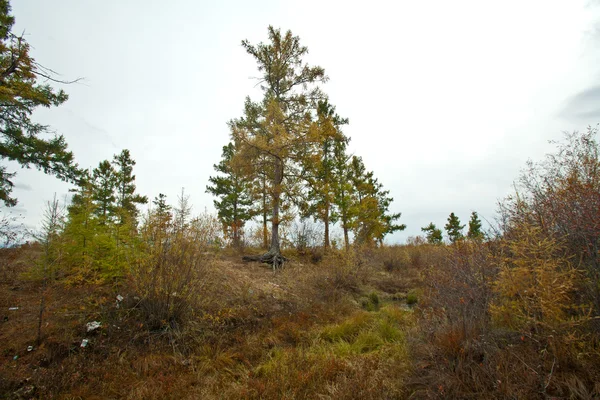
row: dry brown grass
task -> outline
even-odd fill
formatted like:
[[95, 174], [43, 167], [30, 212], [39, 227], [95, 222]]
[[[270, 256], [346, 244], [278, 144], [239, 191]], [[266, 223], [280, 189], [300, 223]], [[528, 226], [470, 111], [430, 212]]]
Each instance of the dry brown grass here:
[[[67, 286], [54, 281], [45, 292], [47, 307], [43, 324], [42, 344], [29, 353], [26, 347], [35, 343], [41, 283], [23, 278], [27, 262], [27, 250], [10, 259], [19, 270], [0, 283], [0, 303], [5, 311], [12, 305], [20, 306], [17, 312], [2, 311], [9, 317], [1, 329], [0, 392], [10, 394], [31, 389], [38, 398], [210, 399], [283, 398], [379, 399], [384, 398], [543, 398], [549, 396], [586, 399], [598, 397], [598, 339], [582, 324], [570, 341], [556, 335], [527, 335], [492, 325], [479, 301], [488, 294], [487, 280], [481, 280], [481, 263], [488, 259], [489, 248], [463, 248], [451, 250], [440, 247], [397, 246], [384, 249], [328, 253], [315, 265], [310, 254], [290, 260], [282, 271], [275, 273], [266, 265], [241, 263], [237, 254], [208, 255], [197, 302], [192, 303], [185, 324], [156, 327], [148, 325], [147, 311], [140, 308], [138, 294], [126, 279], [115, 285]], [[413, 262], [391, 269], [383, 261], [397, 256], [393, 252], [407, 253]], [[416, 292], [416, 312], [404, 311], [406, 297]], [[97, 333], [86, 333], [85, 322], [100, 320], [103, 326]], [[115, 297], [118, 293], [126, 298], [117, 309]], [[88, 347], [80, 348], [82, 338], [91, 339]], [[429, 291], [421, 282], [425, 276]]]
[[[79, 286], [65, 285], [59, 281], [51, 283], [44, 293], [46, 299], [41, 346], [35, 346], [41, 283], [26, 277], [33, 249], [6, 254], [4, 259], [14, 269], [0, 282], [0, 303], [8, 319], [2, 323], [0, 334], [2, 361], [0, 368], [0, 392], [42, 398], [125, 398], [129, 399], [242, 398], [301, 398], [323, 396], [334, 398], [375, 398], [396, 397], [405, 392], [402, 383], [409, 366], [405, 345], [380, 339], [365, 330], [359, 340], [375, 340], [374, 345], [328, 342], [320, 336], [324, 328], [346, 321], [361, 309], [358, 301], [387, 278], [399, 280], [398, 275], [386, 271], [380, 263], [362, 254], [329, 253], [318, 263], [302, 259], [291, 260], [282, 272], [274, 273], [265, 265], [240, 263], [238, 254], [204, 255], [212, 261], [204, 263], [201, 286], [196, 287], [199, 301], [191, 302], [185, 322], [180, 324], [152, 324], [147, 309], [142, 308], [139, 287], [126, 280], [111, 284]], [[102, 322], [102, 328], [92, 333], [86, 333], [85, 324], [93, 319]], [[365, 353], [341, 351], [345, 346], [374, 349]], [[117, 309], [116, 294], [126, 297]], [[85, 349], [79, 346], [85, 337], [91, 342]], [[272, 355], [287, 354], [273, 364]], [[20, 306], [18, 311], [7, 312], [9, 306]], [[393, 330], [402, 329], [396, 321]], [[26, 351], [29, 345], [36, 347], [30, 352]]]

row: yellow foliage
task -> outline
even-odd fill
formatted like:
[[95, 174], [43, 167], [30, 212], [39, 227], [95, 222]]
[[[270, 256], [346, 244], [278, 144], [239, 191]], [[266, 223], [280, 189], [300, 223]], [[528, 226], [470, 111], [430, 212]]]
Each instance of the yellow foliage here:
[[565, 256], [560, 244], [554, 239], [543, 235], [539, 228], [524, 224], [517, 229], [513, 238], [507, 240], [506, 251], [498, 258], [499, 274], [493, 290], [498, 294], [497, 300], [490, 307], [492, 315], [497, 322], [518, 329], [546, 327], [555, 328], [568, 320], [568, 312], [573, 303], [571, 298], [575, 285], [578, 273]]

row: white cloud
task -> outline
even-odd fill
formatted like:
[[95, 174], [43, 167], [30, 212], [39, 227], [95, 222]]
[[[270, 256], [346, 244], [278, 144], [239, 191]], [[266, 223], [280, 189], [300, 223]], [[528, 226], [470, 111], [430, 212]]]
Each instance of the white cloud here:
[[[152, 198], [162, 191], [173, 203], [181, 187], [185, 186], [197, 211], [212, 206], [212, 199], [203, 190], [228, 139], [227, 120], [240, 116], [245, 95], [257, 94], [251, 77], [258, 75], [254, 61], [240, 46], [240, 40], [265, 41], [267, 24], [292, 30], [310, 50], [309, 62], [323, 66], [332, 80], [324, 88], [341, 115], [351, 118], [345, 132], [352, 137], [351, 150], [360, 155], [396, 200], [392, 209], [402, 212], [408, 231], [394, 236], [393, 241], [421, 233], [419, 228], [434, 220], [441, 227], [452, 210], [466, 221], [472, 209], [491, 220], [497, 199], [510, 191], [512, 182], [528, 157], [539, 158], [550, 149], [545, 141], [559, 137], [562, 130], [582, 129], [600, 115], [590, 115], [576, 120], [560, 117], [572, 97], [598, 85], [597, 8], [586, 1], [512, 1], [498, 2], [468, 1], [417, 1], [328, 2], [311, 0], [282, 2], [107, 1], [101, 2], [22, 0], [12, 2], [17, 31], [26, 30], [37, 61], [62, 73], [65, 78], [85, 77], [84, 83], [66, 86], [71, 100], [60, 108], [37, 113], [39, 119], [65, 135], [81, 166], [92, 166], [128, 147], [137, 163], [138, 189]], [[33, 170], [17, 176], [17, 181], [34, 189], [30, 191], [16, 190], [22, 206], [26, 207], [28, 223], [38, 223], [43, 203], [56, 192], [66, 193], [68, 186]]]

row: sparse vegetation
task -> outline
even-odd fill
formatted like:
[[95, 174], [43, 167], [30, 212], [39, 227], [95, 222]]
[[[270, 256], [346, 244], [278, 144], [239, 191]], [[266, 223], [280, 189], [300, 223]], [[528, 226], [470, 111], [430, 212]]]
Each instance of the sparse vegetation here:
[[[348, 251], [331, 249], [316, 261], [310, 252], [285, 254], [289, 259], [285, 269], [275, 274], [257, 264], [240, 264], [237, 253], [204, 245], [194, 235], [193, 223], [182, 231], [172, 221], [170, 212], [160, 207], [145, 218], [128, 279], [73, 285], [67, 275], [51, 282], [45, 292], [44, 326], [39, 347], [35, 343], [35, 307], [41, 281], [29, 273], [27, 260], [43, 255], [35, 246], [11, 249], [2, 255], [15, 272], [4, 277], [0, 287], [2, 303], [19, 305], [19, 312], [8, 312], [2, 333], [4, 358], [2, 392], [11, 393], [30, 389], [51, 397], [60, 395], [88, 397], [100, 392], [119, 398], [307, 398], [326, 396], [338, 398], [541, 398], [548, 396], [597, 397], [598, 357], [595, 310], [578, 297], [576, 288], [588, 285], [584, 273], [566, 255], [566, 248], [536, 227], [511, 225], [511, 234], [490, 241], [462, 240], [450, 245], [433, 245], [417, 240], [408, 245], [377, 248], [354, 246]], [[93, 320], [102, 322], [100, 330], [87, 334], [84, 324]], [[22, 384], [27, 367], [37, 366], [27, 385]], [[86, 347], [79, 347], [84, 337], [90, 341]], [[86, 380], [69, 378], [73, 374]]]
[[[127, 149], [86, 172], [77, 169], [62, 137], [44, 141], [37, 136], [47, 129], [28, 120], [35, 107], [63, 104], [67, 95], [35, 81], [47, 71], [29, 57], [27, 42], [9, 32], [14, 22], [8, 2], [0, 0], [0, 138], [3, 158], [34, 166], [76, 184], [70, 204], [63, 209], [56, 199], [48, 205], [41, 232], [32, 243], [17, 243], [22, 231], [9, 216], [0, 220], [0, 237], [7, 245], [0, 249], [0, 398], [255, 399], [388, 399], [393, 398], [600, 399], [600, 156], [596, 129], [570, 134], [544, 162], [530, 162], [515, 186], [517, 192], [500, 202], [499, 223], [485, 233], [477, 212], [472, 212], [465, 237], [459, 217], [451, 212], [446, 225], [447, 242], [433, 222], [421, 229], [427, 236], [411, 238], [403, 245], [385, 245], [385, 236], [405, 228], [391, 208], [393, 198], [358, 156], [347, 153], [348, 138], [341, 130], [350, 121], [340, 117], [319, 86], [328, 80], [323, 68], [305, 65], [307, 50], [292, 33], [268, 27], [269, 43], [241, 43], [258, 64], [262, 97], [258, 103], [246, 98], [243, 116], [228, 123], [232, 135], [206, 191], [217, 196], [217, 214], [195, 212], [184, 189], [172, 207], [160, 193], [149, 210], [140, 209], [149, 199], [136, 191], [133, 158]], [[0, 167], [0, 201], [10, 206], [17, 202], [11, 195], [13, 174]], [[333, 238], [329, 229], [338, 223], [344, 238]], [[262, 226], [245, 229], [246, 223], [258, 215]], [[273, 269], [241, 260], [269, 263]]]

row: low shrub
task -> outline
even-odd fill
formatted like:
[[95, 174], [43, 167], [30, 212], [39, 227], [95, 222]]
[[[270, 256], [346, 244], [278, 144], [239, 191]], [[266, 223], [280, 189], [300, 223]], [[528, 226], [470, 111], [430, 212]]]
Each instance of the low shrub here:
[[362, 308], [367, 311], [378, 311], [380, 306], [380, 302], [379, 297], [376, 292], [372, 292], [366, 297], [361, 299], [360, 302]]
[[382, 254], [382, 262], [385, 268], [388, 272], [404, 270], [411, 266], [411, 258], [408, 252], [404, 246], [394, 246], [390, 247], [387, 247], [381, 250]]
[[418, 303], [418, 292], [415, 290], [411, 290], [406, 296], [406, 304], [410, 305], [414, 305]]
[[210, 262], [207, 258], [205, 249], [202, 244], [205, 243], [189, 232], [166, 229], [160, 225], [154, 225], [151, 220], [142, 231], [142, 239], [132, 266], [130, 277], [131, 284], [139, 299], [139, 307], [142, 311], [144, 322], [149, 329], [153, 330], [178, 327], [191, 317], [192, 312], [199, 307], [202, 298], [202, 294], [207, 267]]

